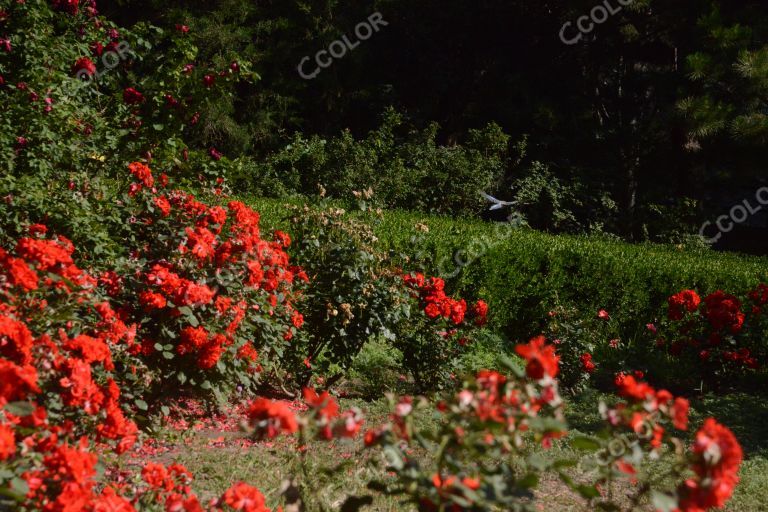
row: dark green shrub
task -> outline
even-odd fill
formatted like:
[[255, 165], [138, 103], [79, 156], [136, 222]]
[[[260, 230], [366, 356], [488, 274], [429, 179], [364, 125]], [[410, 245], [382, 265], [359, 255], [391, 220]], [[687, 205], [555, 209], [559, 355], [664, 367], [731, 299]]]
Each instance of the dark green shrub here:
[[373, 190], [379, 205], [455, 215], [479, 213], [484, 203], [477, 191], [495, 189], [507, 165], [508, 138], [496, 124], [490, 124], [481, 130], [470, 130], [464, 144], [451, 147], [441, 146], [437, 141], [439, 127], [434, 124], [423, 130], [409, 129], [400, 115], [390, 110], [385, 115], [381, 126], [359, 141], [348, 131], [328, 140], [315, 136], [307, 138], [299, 134], [280, 151], [268, 156], [264, 162], [253, 164], [230, 175], [238, 188], [256, 195], [277, 197], [292, 193], [315, 195], [319, 184], [323, 186], [329, 197], [346, 198], [354, 191], [369, 188]]
[[[490, 305], [489, 328], [515, 341], [520, 341], [544, 331], [549, 311], [561, 307], [577, 310], [583, 319], [591, 318], [602, 308], [612, 316], [613, 335], [624, 341], [646, 339], [646, 324], [660, 318], [669, 296], [682, 289], [695, 288], [703, 295], [718, 290], [750, 290], [768, 277], [768, 261], [764, 258], [750, 257], [656, 244], [634, 245], [598, 237], [552, 235], [480, 222], [393, 211], [384, 214], [375, 226], [375, 232], [382, 244], [395, 252], [414, 254], [413, 236], [419, 237], [420, 266], [424, 271], [445, 276], [450, 291], [466, 296], [483, 297]], [[261, 200], [255, 202], [267, 222], [274, 218], [275, 201]], [[413, 226], [418, 223], [428, 225], [429, 232], [417, 232]], [[462, 267], [454, 261], [459, 250], [464, 250], [461, 260], [468, 263]], [[650, 352], [653, 347], [637, 347], [638, 354]]]
[[286, 212], [290, 217], [293, 240], [292, 255], [296, 262], [303, 267], [309, 278], [309, 286], [299, 307], [304, 316], [305, 324], [303, 331], [294, 343], [293, 362], [290, 353], [286, 355], [289, 364], [301, 383], [306, 384], [312, 373], [329, 376], [331, 384], [342, 377], [366, 342], [373, 336], [393, 337], [391, 327], [399, 322], [407, 296], [403, 287], [396, 287], [397, 278], [387, 263], [385, 256], [376, 246], [376, 239], [370, 226], [363, 222], [349, 218], [344, 209], [322, 205], [318, 208], [302, 207], [290, 207]]

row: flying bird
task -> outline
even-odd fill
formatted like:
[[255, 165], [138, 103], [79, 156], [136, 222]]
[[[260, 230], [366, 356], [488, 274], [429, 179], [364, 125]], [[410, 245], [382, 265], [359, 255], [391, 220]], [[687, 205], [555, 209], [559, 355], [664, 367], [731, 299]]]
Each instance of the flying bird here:
[[517, 203], [513, 201], [502, 201], [484, 192], [480, 191], [480, 193], [485, 199], [494, 204], [488, 209], [491, 211], [500, 209], [509, 206], [515, 205]]

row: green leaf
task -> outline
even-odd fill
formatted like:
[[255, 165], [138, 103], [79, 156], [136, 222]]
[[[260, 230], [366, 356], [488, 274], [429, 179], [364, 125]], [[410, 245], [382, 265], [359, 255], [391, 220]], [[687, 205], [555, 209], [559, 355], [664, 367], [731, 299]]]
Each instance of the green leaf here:
[[11, 485], [13, 490], [21, 494], [25, 495], [29, 492], [29, 488], [26, 481], [23, 478], [16, 477], [11, 480]]
[[656, 509], [662, 512], [671, 512], [678, 508], [678, 501], [676, 496], [665, 493], [659, 491], [653, 490], [651, 493], [651, 501]]
[[591, 451], [596, 451], [601, 448], [601, 444], [593, 439], [588, 437], [582, 436], [571, 439], [571, 446], [576, 449], [580, 450]]
[[577, 492], [586, 499], [592, 499], [600, 497], [600, 493], [595, 486], [585, 485], [578, 485], [573, 488]]
[[168, 406], [163, 405], [160, 409], [162, 413], [164, 416], [168, 416], [170, 414], [170, 410]]
[[138, 399], [134, 401], [134, 403], [139, 409], [143, 411], [147, 411], [148, 409], [148, 404], [144, 401], [140, 399]]
[[30, 402], [12, 402], [5, 405], [5, 410], [16, 416], [26, 416], [30, 415], [34, 412], [35, 408], [34, 404]]

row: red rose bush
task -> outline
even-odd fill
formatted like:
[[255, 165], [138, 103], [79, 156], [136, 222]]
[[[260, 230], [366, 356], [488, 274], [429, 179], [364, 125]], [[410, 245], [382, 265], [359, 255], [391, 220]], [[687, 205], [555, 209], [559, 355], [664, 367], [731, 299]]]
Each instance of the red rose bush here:
[[269, 238], [263, 238], [259, 226], [259, 215], [240, 201], [231, 201], [225, 206], [211, 206], [182, 191], [163, 188], [168, 179], [163, 176], [156, 179], [148, 166], [137, 162], [128, 167], [133, 178], [126, 201], [133, 218], [136, 248], [112, 291], [113, 300], [120, 304], [128, 319], [138, 325], [136, 339], [129, 350], [142, 359], [152, 372], [155, 391], [160, 392], [164, 386], [175, 391], [181, 386], [215, 393], [221, 401], [237, 386], [252, 389], [263, 373], [274, 374], [279, 359], [303, 323], [303, 317], [295, 307], [299, 285], [308, 278], [300, 268], [291, 265], [285, 249], [290, 245], [290, 237], [280, 232]]
[[767, 285], [761, 284], [741, 298], [719, 290], [702, 297], [694, 290], [684, 290], [669, 297], [666, 317], [649, 331], [655, 335], [656, 346], [671, 358], [684, 361], [699, 374], [708, 385], [718, 386], [761, 368], [765, 354], [764, 337], [767, 326], [763, 309], [768, 302]]
[[[135, 351], [137, 326], [126, 322], [126, 312], [117, 312], [99, 292], [96, 278], [76, 265], [73, 260], [74, 246], [62, 236], [46, 237], [47, 228], [35, 224], [29, 228], [30, 235], [19, 240], [11, 251], [0, 249], [0, 508], [35, 511], [154, 511], [169, 510], [200, 511], [204, 510], [190, 486], [192, 475], [180, 465], [165, 466], [149, 462], [131, 482], [105, 483], [99, 476], [99, 458], [104, 454], [120, 455], [135, 446], [139, 433], [126, 401], [142, 388], [136, 374], [146, 371], [132, 355]], [[204, 509], [213, 511], [242, 510], [268, 512], [263, 495], [255, 488], [239, 482]], [[104, 280], [115, 285], [115, 276], [107, 276]]]
[[[723, 506], [734, 492], [743, 455], [734, 433], [711, 418], [705, 421], [688, 450], [678, 434], [688, 430], [689, 401], [624, 374], [615, 378], [620, 400], [611, 405], [603, 403], [599, 406], [605, 427], [596, 437], [569, 434], [563, 418], [564, 405], [558, 390], [559, 357], [542, 336], [515, 347], [525, 366], [510, 363], [507, 374], [483, 369], [460, 390], [435, 403], [408, 396], [390, 397], [391, 411], [389, 422], [366, 430], [357, 457], [364, 460], [366, 452], [381, 450], [381, 456], [368, 457], [369, 464], [377, 466], [384, 462], [387, 478], [368, 482], [371, 490], [401, 497], [421, 511], [536, 510], [537, 487], [542, 474], [553, 473], [595, 510], [636, 510], [639, 505], [650, 503], [659, 511], [698, 512]], [[356, 410], [340, 414], [334, 398], [305, 388], [305, 413], [285, 402], [260, 399], [252, 403], [247, 420], [249, 429], [257, 438], [298, 435], [300, 457], [304, 456], [303, 444], [311, 437], [327, 440], [357, 436], [363, 421]], [[549, 448], [555, 442], [568, 443], [583, 454], [579, 460], [541, 457], [540, 450]], [[662, 463], [670, 470], [666, 479], [658, 480], [644, 469]], [[423, 427], [417, 417], [432, 413], [440, 416], [436, 427]], [[577, 465], [584, 470], [578, 482], [568, 469]], [[363, 503], [367, 497], [350, 497], [348, 502]], [[621, 493], [611, 489], [618, 484]]]

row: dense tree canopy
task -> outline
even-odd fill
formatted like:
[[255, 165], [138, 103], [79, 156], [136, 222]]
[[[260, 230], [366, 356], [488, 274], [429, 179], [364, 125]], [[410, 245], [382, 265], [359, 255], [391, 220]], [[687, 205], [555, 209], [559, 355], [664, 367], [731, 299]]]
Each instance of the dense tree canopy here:
[[[684, 233], [696, 233], [701, 220], [734, 204], [724, 189], [737, 198], [751, 196], [765, 182], [761, 170], [768, 128], [765, 105], [768, 84], [767, 9], [760, 1], [685, 0], [670, 2], [647, 0], [585, 0], [551, 1], [502, 0], [439, 2], [435, 1], [369, 0], [342, 3], [335, 0], [164, 2], [154, 0], [124, 0], [99, 5], [102, 11], [123, 25], [147, 20], [162, 26], [187, 25], [203, 57], [224, 63], [239, 55], [252, 61], [262, 80], [241, 89], [233, 104], [227, 97], [213, 105], [207, 128], [199, 132], [200, 145], [214, 144], [230, 156], [267, 154], [283, 147], [296, 132], [333, 139], [347, 128], [358, 140], [379, 126], [383, 111], [392, 106], [416, 129], [438, 123], [437, 143], [448, 146], [465, 142], [469, 130], [496, 123], [510, 136], [511, 157], [493, 192], [532, 206], [527, 217], [534, 226], [552, 230], [612, 232], [631, 239], [679, 240]], [[352, 47], [323, 69], [315, 63], [316, 54], [344, 36]], [[360, 41], [354, 29], [376, 12], [383, 21], [370, 36]], [[304, 61], [305, 74], [317, 74], [304, 80], [296, 67]]]

